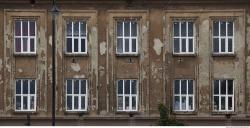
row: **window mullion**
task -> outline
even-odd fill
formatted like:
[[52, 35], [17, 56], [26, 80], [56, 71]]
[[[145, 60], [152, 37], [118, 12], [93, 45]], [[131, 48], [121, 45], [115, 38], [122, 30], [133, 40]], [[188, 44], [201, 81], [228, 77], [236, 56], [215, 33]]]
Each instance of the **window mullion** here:
[[182, 53], [182, 39], [181, 36], [182, 38], [181, 33], [181, 22], [179, 22], [179, 43], [180, 53]]
[[81, 29], [80, 31], [80, 24], [81, 26], [80, 22], [81, 24], [80, 20], [78, 24], [79, 24], [78, 30], [79, 29], [78, 43], [78, 52], [81, 52], [81, 37], [80, 33]]
[[30, 21], [28, 21], [28, 31], [27, 44], [27, 52], [31, 52], [30, 47]]
[[189, 31], [188, 26], [188, 22], [186, 22], [186, 51], [184, 52], [189, 52], [188, 46], [189, 48], [188, 41], [188, 29]]

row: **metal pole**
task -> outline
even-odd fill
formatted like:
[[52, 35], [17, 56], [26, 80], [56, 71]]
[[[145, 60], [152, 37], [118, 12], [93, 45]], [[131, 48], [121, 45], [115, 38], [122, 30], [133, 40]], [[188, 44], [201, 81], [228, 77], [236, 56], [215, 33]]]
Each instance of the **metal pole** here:
[[56, 34], [56, 29], [55, 31], [56, 27], [56, 16], [59, 11], [58, 10], [56, 6], [55, 0], [53, 0], [52, 9], [52, 126], [55, 126], [55, 111], [56, 107], [55, 109], [56, 97], [55, 93], [56, 88], [56, 84], [55, 77], [56, 79], [55, 63], [56, 53], [55, 55], [56, 51], [56, 41], [55, 43], [56, 37], [55, 38]]

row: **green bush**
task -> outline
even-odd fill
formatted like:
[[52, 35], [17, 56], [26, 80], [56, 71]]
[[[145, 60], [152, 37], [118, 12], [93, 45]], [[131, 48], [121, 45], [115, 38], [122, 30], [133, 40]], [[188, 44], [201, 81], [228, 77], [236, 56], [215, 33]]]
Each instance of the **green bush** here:
[[179, 122], [174, 118], [169, 116], [170, 114], [169, 110], [168, 109], [165, 105], [161, 103], [160, 105], [159, 103], [158, 109], [160, 113], [160, 118], [158, 122], [158, 125], [161, 126], [184, 126], [184, 124], [180, 122]]

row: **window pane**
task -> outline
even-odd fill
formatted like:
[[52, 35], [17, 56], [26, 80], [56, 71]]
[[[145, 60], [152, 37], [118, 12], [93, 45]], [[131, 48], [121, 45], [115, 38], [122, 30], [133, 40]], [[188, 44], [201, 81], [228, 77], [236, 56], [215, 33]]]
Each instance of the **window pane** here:
[[180, 51], [180, 49], [179, 38], [175, 38], [174, 41], [174, 51], [175, 53], [179, 53]]
[[188, 80], [188, 94], [193, 94], [193, 80]]
[[129, 39], [125, 39], [125, 52], [129, 52]]
[[23, 109], [26, 110], [28, 109], [28, 101], [27, 96], [23, 96]]
[[219, 96], [214, 96], [214, 110], [219, 110]]
[[22, 32], [23, 36], [28, 36], [28, 21], [23, 21], [22, 24], [23, 25], [22, 28], [23, 34]]
[[17, 52], [21, 52], [21, 38], [16, 38], [15, 41], [15, 51]]
[[182, 52], [186, 52], [186, 39], [182, 39]]
[[119, 53], [123, 53], [123, 39], [122, 38], [118, 38], [117, 41], [117, 52]]
[[68, 20], [67, 25], [67, 36], [72, 36], [72, 22], [69, 22]]
[[187, 36], [186, 27], [186, 22], [181, 22], [181, 36], [187, 37], [185, 36]]
[[213, 41], [213, 52], [219, 52], [219, 39], [218, 38], [214, 38]]
[[79, 36], [79, 22], [77, 21], [78, 22], [74, 22], [74, 36]]
[[132, 99], [132, 110], [136, 110], [136, 97], [133, 96]]
[[181, 94], [187, 94], [187, 80], [181, 80]]
[[174, 110], [180, 110], [180, 97], [179, 96], [175, 96], [174, 99]]
[[189, 47], [188, 52], [193, 52], [193, 39], [189, 39], [188, 42], [189, 42], [189, 46], [187, 47]]
[[87, 84], [86, 86], [86, 80], [81, 80], [81, 94], [86, 94], [86, 88]]
[[179, 86], [180, 88], [179, 84], [180, 85], [179, 83], [181, 82], [179, 80], [175, 80], [175, 88], [174, 86], [175, 90], [175, 94], [179, 94], [180, 93], [179, 89], [180, 90]]
[[220, 22], [220, 35], [222, 36], [226, 36], [226, 22], [222, 21], [224, 22]]
[[118, 94], [123, 94], [123, 80], [119, 80], [118, 83]]
[[30, 94], [35, 94], [35, 80], [31, 80], [30, 83]]
[[123, 22], [119, 21], [117, 23], [117, 36], [123, 36]]
[[193, 110], [193, 97], [189, 97], [189, 101], [188, 108], [189, 110]]
[[74, 39], [74, 52], [78, 52], [78, 46], [79, 48], [78, 43], [78, 39]]
[[130, 94], [130, 80], [125, 80], [125, 94]]
[[174, 22], [174, 36], [179, 36], [179, 22]]
[[225, 97], [221, 97], [221, 110], [225, 110]]
[[137, 23], [138, 22], [135, 21], [131, 22], [131, 36], [137, 36]]
[[72, 52], [72, 38], [67, 38], [67, 52]]
[[72, 94], [72, 80], [67, 80], [67, 94]]
[[81, 52], [86, 52], [86, 45], [85, 47], [86, 44], [85, 39], [81, 39]]
[[80, 36], [85, 37], [86, 37], [86, 22], [80, 22]]
[[85, 104], [86, 100], [85, 102], [85, 96], [81, 96], [81, 109], [85, 109]]
[[136, 39], [132, 39], [132, 52], [136, 52], [136, 47], [137, 43], [136, 45]]
[[228, 80], [228, 94], [233, 94], [233, 80]]
[[74, 94], [79, 94], [79, 80], [74, 80]]
[[28, 46], [28, 38], [23, 38], [23, 51], [26, 52], [27, 52], [28, 48], [27, 50]]
[[34, 43], [34, 39], [32, 37], [30, 40], [30, 51], [33, 52], [34, 52], [35, 47]]
[[233, 22], [231, 21], [232, 22], [228, 22], [228, 36], [233, 36]]
[[30, 99], [30, 109], [34, 109], [35, 105], [35, 101], [34, 96], [31, 96]]
[[219, 80], [214, 80], [214, 94], [219, 94]]
[[125, 110], [129, 110], [129, 97], [125, 97]]
[[72, 96], [67, 96], [67, 110], [72, 110]]
[[193, 34], [193, 22], [188, 22], [188, 36], [191, 36], [192, 38]]
[[21, 94], [21, 80], [16, 80], [16, 94]]
[[221, 39], [221, 52], [225, 52], [225, 39]]
[[182, 110], [186, 110], [186, 97], [184, 96], [182, 96], [182, 105], [181, 103]]
[[132, 94], [137, 94], [137, 90], [136, 87], [137, 83], [136, 80], [133, 80], [131, 81], [132, 83], [131, 87], [132, 85], [132, 92], [131, 90]]
[[232, 39], [228, 39], [228, 52], [232, 52], [232, 46], [233, 48], [232, 44], [233, 45], [232, 43]]
[[30, 21], [30, 36], [35, 36], [35, 21]]
[[78, 109], [78, 96], [74, 96], [74, 109]]
[[21, 21], [15, 21], [15, 36], [21, 36]]
[[226, 94], [226, 80], [221, 80], [221, 86], [220, 84], [221, 88], [221, 94]]
[[118, 102], [117, 100], [118, 106], [117, 110], [118, 109], [119, 110], [123, 110], [123, 97], [122, 96], [118, 96], [118, 100], [117, 98]]
[[129, 21], [125, 21], [124, 24], [124, 30], [125, 34], [124, 32], [125, 36], [130, 36], [130, 22]]
[[213, 36], [219, 36], [219, 22], [218, 21], [214, 21], [213, 24]]
[[21, 110], [21, 96], [16, 96], [16, 110]]
[[28, 80], [23, 80], [23, 94], [28, 94]]
[[232, 108], [233, 105], [232, 102], [232, 97], [228, 97], [228, 110], [233, 110], [233, 106]]

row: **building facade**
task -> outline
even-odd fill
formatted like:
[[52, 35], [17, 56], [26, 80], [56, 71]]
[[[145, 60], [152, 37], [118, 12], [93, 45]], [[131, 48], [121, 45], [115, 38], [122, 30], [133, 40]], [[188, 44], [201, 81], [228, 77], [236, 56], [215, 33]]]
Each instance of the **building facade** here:
[[[56, 0], [60, 12], [56, 15], [56, 125], [156, 125], [159, 118], [158, 104], [163, 103], [171, 110], [171, 115], [186, 125], [250, 125], [250, 16], [250, 2], [246, 0], [164, 0], [94, 0], [90, 1], [80, 0]], [[43, 125], [51, 125], [52, 85], [52, 17], [51, 8], [52, 1], [48, 0], [7, 0], [0, 0], [0, 125]]]

